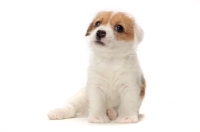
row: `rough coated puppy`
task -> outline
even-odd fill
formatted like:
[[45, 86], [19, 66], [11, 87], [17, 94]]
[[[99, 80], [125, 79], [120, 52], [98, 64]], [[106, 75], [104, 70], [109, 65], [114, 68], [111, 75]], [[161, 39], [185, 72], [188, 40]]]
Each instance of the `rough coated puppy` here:
[[86, 88], [81, 89], [78, 93], [69, 100], [65, 107], [57, 109], [50, 111], [48, 115], [49, 119], [63, 119], [75, 117], [77, 114], [81, 114], [88, 113], [88, 121], [92, 123], [106, 123], [113, 120], [118, 123], [134, 123], [138, 122], [139, 109], [145, 95], [145, 88], [146, 86], [144, 77], [137, 58], [136, 49], [138, 45], [143, 39], [143, 31], [136, 23], [133, 17], [123, 12], [118, 12], [105, 11], [98, 13], [94, 19], [89, 26], [85, 36], [90, 36], [90, 46], [93, 54], [89, 68], [88, 73], [88, 80]]

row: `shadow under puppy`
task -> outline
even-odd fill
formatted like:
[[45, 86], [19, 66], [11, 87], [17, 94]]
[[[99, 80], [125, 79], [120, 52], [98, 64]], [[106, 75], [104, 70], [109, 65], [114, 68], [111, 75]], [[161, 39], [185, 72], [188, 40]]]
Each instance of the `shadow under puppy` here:
[[88, 113], [88, 121], [92, 123], [106, 123], [113, 119], [118, 123], [134, 123], [138, 122], [139, 109], [145, 95], [145, 88], [146, 86], [144, 77], [141, 69], [139, 63], [137, 56], [136, 51], [138, 44], [142, 41], [143, 37], [143, 31], [136, 23], [134, 19], [131, 15], [122, 12], [102, 11], [104, 12], [99, 12], [91, 23], [86, 33], [86, 36], [89, 36], [90, 41], [89, 42], [91, 49], [93, 53], [88, 72], [88, 79], [87, 86], [79, 91], [76, 95], [71, 98], [65, 106], [66, 107], [55, 109], [50, 111], [48, 115], [49, 119], [54, 119], [56, 120], [70, 118], [74, 117], [78, 114], [83, 114]]

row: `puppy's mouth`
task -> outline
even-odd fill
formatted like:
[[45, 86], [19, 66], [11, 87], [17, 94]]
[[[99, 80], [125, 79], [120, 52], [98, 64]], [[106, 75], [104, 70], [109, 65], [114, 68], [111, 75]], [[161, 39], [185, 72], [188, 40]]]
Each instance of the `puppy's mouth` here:
[[97, 40], [96, 39], [95, 43], [103, 46], [106, 44], [102, 42], [103, 41]]

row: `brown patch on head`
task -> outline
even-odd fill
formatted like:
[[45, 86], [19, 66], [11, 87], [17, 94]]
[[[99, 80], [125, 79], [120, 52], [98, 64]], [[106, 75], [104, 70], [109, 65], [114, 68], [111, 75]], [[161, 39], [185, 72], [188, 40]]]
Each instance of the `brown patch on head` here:
[[110, 19], [112, 12], [110, 11], [102, 11], [104, 12], [99, 12], [89, 26], [85, 35], [86, 36], [90, 35], [90, 33], [97, 27], [95, 26], [96, 22], [100, 22], [100, 25], [98, 26], [102, 25], [106, 25]]
[[143, 76], [141, 78], [141, 85], [140, 89], [141, 87], [140, 96], [142, 98], [144, 98], [145, 94], [146, 82]]
[[[117, 40], [121, 40], [130, 41], [134, 39], [134, 23], [133, 19], [124, 13], [120, 12], [115, 14], [114, 14], [110, 21], [110, 24], [111, 26], [114, 30], [115, 35]], [[116, 26], [117, 26], [120, 25], [123, 27], [123, 31], [121, 32], [116, 31]]]

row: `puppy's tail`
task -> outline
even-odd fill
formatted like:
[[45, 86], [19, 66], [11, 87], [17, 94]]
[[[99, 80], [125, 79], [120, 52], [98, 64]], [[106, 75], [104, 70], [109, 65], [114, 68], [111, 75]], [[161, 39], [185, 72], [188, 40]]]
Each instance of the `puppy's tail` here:
[[68, 101], [66, 105], [62, 108], [55, 109], [50, 111], [48, 114], [49, 119], [53, 120], [57, 120], [71, 118], [75, 117], [78, 113], [80, 115], [87, 114], [88, 102], [87, 96], [86, 93], [86, 88], [84, 88], [82, 89]]

